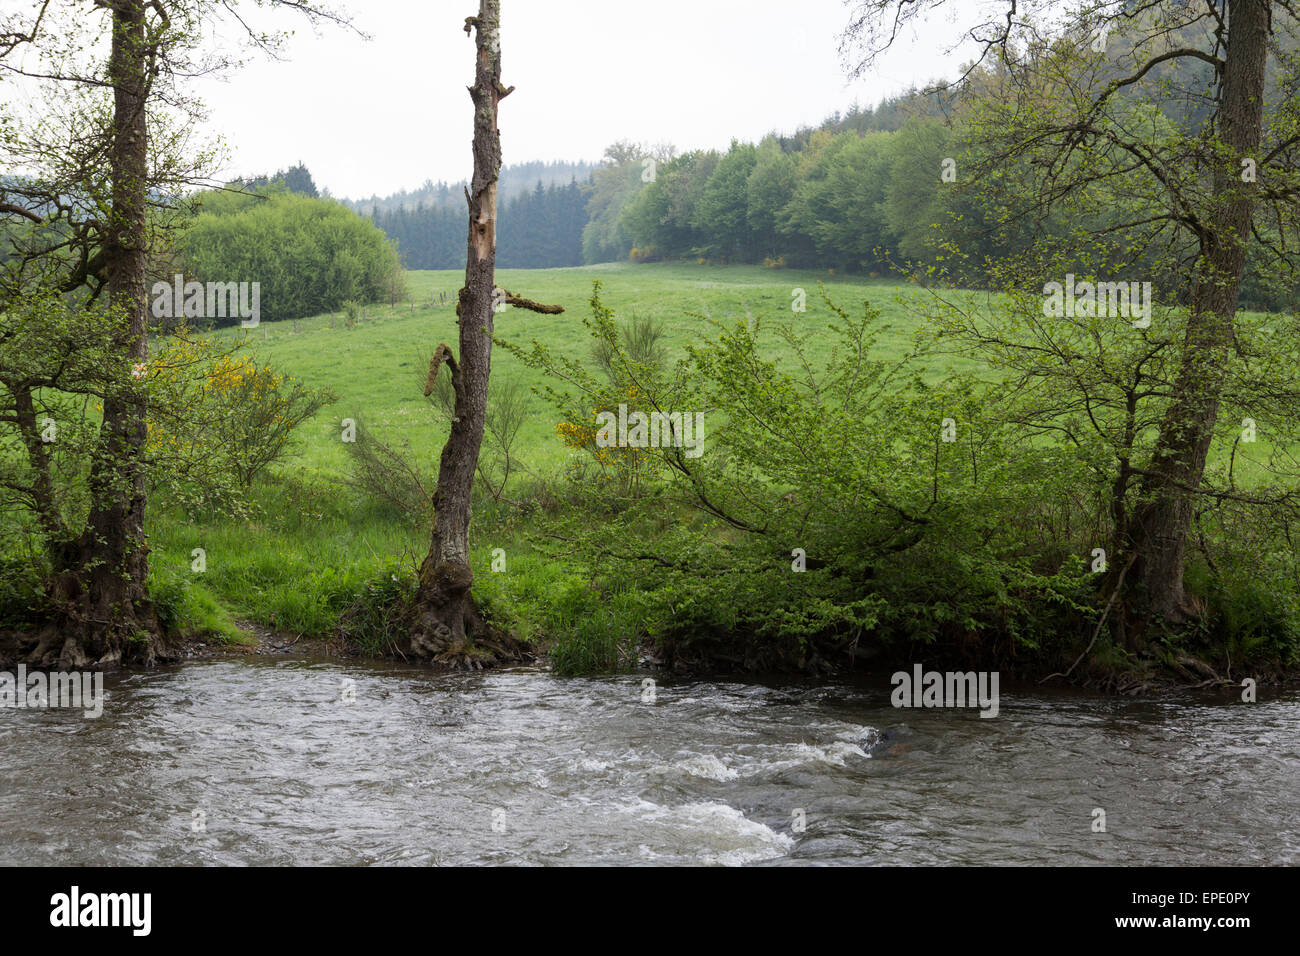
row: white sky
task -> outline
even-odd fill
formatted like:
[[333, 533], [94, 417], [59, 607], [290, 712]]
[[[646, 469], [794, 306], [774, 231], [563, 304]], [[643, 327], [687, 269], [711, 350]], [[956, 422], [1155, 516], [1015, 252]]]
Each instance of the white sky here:
[[[945, 55], [945, 43], [908, 38], [873, 77], [848, 84], [837, 53], [838, 37], [850, 13], [840, 0], [502, 0], [503, 81], [518, 88], [502, 105], [500, 122], [505, 161], [599, 159], [606, 145], [618, 139], [673, 143], [680, 149], [726, 147], [732, 137], [755, 140], [772, 129], [791, 131], [801, 124], [814, 124], [855, 100], [870, 106], [890, 94], [953, 72], [958, 58]], [[202, 80], [196, 90], [211, 110], [211, 127], [224, 135], [228, 148], [227, 175], [270, 172], [302, 160], [333, 195], [359, 198], [417, 187], [426, 179], [456, 181], [470, 173], [471, 102], [465, 88], [473, 79], [473, 45], [463, 31], [464, 18], [478, 9], [474, 0], [338, 0], [371, 40], [332, 26], [315, 34], [300, 18], [249, 10], [259, 24], [292, 24], [297, 30], [280, 62], [258, 56], [220, 82]]]
[[[680, 149], [726, 147], [733, 137], [756, 140], [768, 131], [813, 124], [856, 99], [864, 105], [954, 71], [958, 57], [945, 56], [945, 43], [907, 39], [873, 77], [847, 83], [836, 47], [850, 11], [836, 0], [502, 0], [503, 82], [517, 87], [499, 112], [505, 161], [599, 159], [607, 144], [619, 139], [674, 143]], [[473, 45], [464, 33], [464, 18], [478, 10], [473, 0], [338, 0], [370, 40], [334, 26], [315, 34], [299, 17], [283, 18], [252, 10], [257, 22], [295, 26], [284, 60], [253, 59], [221, 82], [202, 81], [197, 89], [228, 145], [226, 174], [268, 173], [301, 160], [334, 196], [386, 195], [425, 182], [469, 177], [472, 107], [466, 87], [473, 81]]]

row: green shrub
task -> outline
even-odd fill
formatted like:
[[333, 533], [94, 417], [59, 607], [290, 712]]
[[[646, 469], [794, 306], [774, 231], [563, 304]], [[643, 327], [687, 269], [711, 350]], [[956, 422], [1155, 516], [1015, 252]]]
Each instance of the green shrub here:
[[261, 318], [271, 321], [306, 317], [337, 310], [350, 300], [354, 303], [372, 302], [401, 295], [400, 263], [396, 249], [377, 226], [333, 200], [305, 197], [265, 189], [260, 198], [214, 193], [202, 194], [200, 212], [182, 240], [187, 270], [201, 281], [259, 281]]
[[416, 578], [410, 571], [399, 569], [395, 564], [385, 568], [362, 584], [338, 618], [340, 635], [361, 653], [386, 656], [400, 653], [409, 640], [407, 611], [416, 593]]
[[0, 553], [0, 629], [26, 630], [37, 623], [44, 593], [42, 568], [23, 556], [11, 553]]

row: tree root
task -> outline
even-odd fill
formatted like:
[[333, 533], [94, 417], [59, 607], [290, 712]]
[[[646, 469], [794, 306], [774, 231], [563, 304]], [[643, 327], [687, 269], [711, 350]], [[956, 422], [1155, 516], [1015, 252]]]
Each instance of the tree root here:
[[479, 671], [498, 666], [526, 662], [535, 659], [526, 644], [490, 624], [482, 615], [471, 593], [472, 573], [468, 567], [459, 563], [444, 562], [432, 567], [427, 563], [421, 570], [421, 585], [411, 613], [409, 655], [442, 670], [463, 671]]

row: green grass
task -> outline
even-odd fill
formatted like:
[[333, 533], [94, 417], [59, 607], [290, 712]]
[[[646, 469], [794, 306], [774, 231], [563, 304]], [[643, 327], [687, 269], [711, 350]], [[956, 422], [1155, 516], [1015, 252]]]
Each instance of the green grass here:
[[[347, 328], [342, 312], [293, 322], [266, 323], [247, 332], [232, 328], [215, 333], [225, 340], [243, 336], [258, 360], [339, 397], [297, 432], [292, 455], [253, 492], [259, 514], [252, 520], [193, 521], [159, 495], [151, 499], [150, 530], [154, 573], [179, 625], [192, 632], [240, 640], [236, 618], [309, 637], [329, 635], [346, 607], [362, 595], [388, 593], [392, 579], [409, 579], [428, 547], [429, 529], [422, 522], [396, 517], [348, 485], [349, 456], [342, 439], [342, 420], [352, 417], [390, 445], [407, 446], [432, 487], [447, 426], [422, 395], [428, 357], [439, 342], [457, 343], [453, 307], [430, 304], [440, 291], [452, 302], [464, 278], [460, 271], [410, 273], [410, 302], [366, 306], [364, 320]], [[687, 343], [717, 334], [696, 312], [732, 326], [751, 314], [761, 323], [784, 321], [812, 334], [826, 329], [835, 318], [817, 293], [820, 281], [838, 305], [855, 315], [864, 299], [880, 310], [888, 331], [880, 340], [884, 355], [901, 355], [927, 306], [928, 292], [892, 281], [839, 277], [820, 272], [671, 264], [610, 264], [586, 268], [501, 271], [497, 283], [520, 295], [567, 308], [558, 317], [508, 309], [496, 317], [496, 335], [524, 346], [536, 338], [555, 351], [589, 358], [592, 341], [582, 322], [595, 279], [603, 281], [603, 298], [623, 321], [639, 315], [661, 321], [671, 361]], [[555, 661], [560, 670], [583, 670], [625, 663], [635, 627], [654, 624], [634, 594], [599, 595], [579, 576], [529, 547], [526, 520], [478, 505], [471, 540], [476, 593], [489, 616], [527, 639], [566, 635]], [[559, 441], [554, 410], [530, 389], [542, 384], [542, 372], [524, 366], [507, 350], [493, 352], [493, 380], [514, 380], [529, 388], [529, 413], [515, 451], [534, 476], [554, 475], [574, 452]], [[202, 575], [190, 571], [191, 552], [199, 546], [207, 553], [207, 569]], [[829, 350], [832, 336], [815, 334], [809, 345], [815, 359]], [[968, 361], [940, 358], [933, 370], [978, 368]], [[806, 313], [791, 312], [792, 293], [797, 287], [807, 292]], [[507, 572], [491, 571], [494, 548], [506, 551]]]
[[[244, 643], [254, 639], [239, 625], [245, 621], [293, 634], [324, 637], [335, 632], [342, 612], [358, 603], [362, 645], [382, 652], [392, 637], [380, 605], [407, 589], [430, 540], [427, 520], [398, 515], [349, 485], [350, 457], [342, 438], [342, 420], [353, 418], [391, 446], [405, 446], [432, 488], [447, 424], [422, 395], [428, 357], [440, 342], [457, 343], [454, 308], [431, 301], [442, 292], [451, 303], [464, 278], [460, 271], [412, 272], [407, 302], [366, 305], [364, 319], [349, 328], [342, 313], [213, 333], [224, 342], [242, 341], [260, 362], [339, 397], [296, 432], [290, 456], [256, 483], [251, 519], [193, 518], [161, 491], [149, 499], [150, 589], [165, 623], [193, 636]], [[603, 282], [603, 299], [623, 321], [639, 316], [661, 322], [670, 362], [681, 355], [685, 344], [717, 335], [712, 321], [731, 328], [752, 315], [763, 328], [780, 321], [808, 334], [812, 362], [827, 356], [834, 338], [824, 333], [836, 317], [818, 295], [819, 282], [842, 309], [859, 315], [864, 299], [880, 311], [885, 331], [878, 344], [883, 356], [902, 356], [932, 303], [927, 291], [895, 281], [746, 266], [623, 263], [571, 269], [501, 271], [497, 283], [517, 294], [566, 307], [558, 317], [508, 309], [496, 317], [497, 336], [526, 347], [536, 338], [556, 352], [590, 360], [592, 341], [583, 323], [594, 281]], [[528, 535], [535, 521], [512, 508], [477, 499], [471, 541], [476, 595], [489, 618], [529, 640], [551, 639], [552, 663], [563, 673], [628, 665], [640, 633], [655, 632], [662, 612], [635, 589], [608, 582], [601, 592], [567, 563], [534, 550]], [[543, 374], [501, 348], [493, 352], [493, 379], [524, 385], [529, 411], [515, 450], [527, 471], [514, 477], [506, 496], [519, 500], [544, 487], [575, 454], [556, 434], [557, 414], [533, 389], [543, 384]], [[0, 627], [24, 627], [40, 589], [39, 573], [22, 553], [0, 550]], [[1245, 599], [1233, 610], [1244, 641], [1274, 630], [1274, 611], [1261, 615], [1255, 599]], [[938, 379], [949, 369], [980, 372], [982, 367], [963, 357], [931, 355], [929, 373]], [[1244, 487], [1263, 474], [1239, 455], [1237, 478]], [[769, 335], [768, 354], [790, 366], [796, 361]], [[191, 570], [194, 548], [206, 551], [206, 571]], [[806, 313], [790, 309], [795, 289], [806, 292]], [[506, 572], [491, 569], [496, 548], [505, 551]], [[1264, 429], [1253, 455], [1268, 451]]]
[[[342, 312], [292, 322], [265, 323], [253, 330], [226, 329], [214, 334], [224, 339], [243, 337], [257, 359], [314, 387], [331, 389], [339, 399], [299, 429], [291, 457], [255, 489], [256, 519], [195, 521], [157, 495], [151, 502], [150, 531], [154, 573], [168, 601], [180, 601], [178, 623], [194, 633], [238, 638], [235, 618], [310, 637], [330, 634], [342, 610], [374, 583], [413, 572], [428, 546], [429, 528], [397, 518], [362, 497], [346, 483], [350, 461], [342, 437], [342, 420], [352, 417], [390, 445], [406, 445], [432, 481], [447, 427], [422, 394], [428, 357], [440, 341], [457, 342], [454, 309], [430, 304], [439, 291], [454, 301], [463, 272], [411, 272], [409, 302], [366, 306], [364, 321], [347, 328]], [[885, 349], [900, 355], [917, 320], [906, 304], [926, 293], [883, 280], [850, 280], [810, 271], [666, 264], [611, 264], [585, 268], [501, 271], [497, 283], [513, 292], [567, 308], [558, 317], [508, 309], [496, 319], [496, 334], [524, 345], [537, 338], [554, 350], [589, 357], [592, 341], [582, 323], [595, 279], [604, 282], [603, 297], [623, 320], [638, 315], [661, 320], [670, 357], [688, 343], [717, 333], [697, 312], [728, 324], [746, 320], [747, 310], [760, 322], [780, 320], [812, 332], [824, 330], [834, 317], [816, 291], [820, 281], [839, 305], [855, 313], [868, 298], [893, 328], [883, 339]], [[622, 595], [605, 608], [584, 581], [530, 549], [520, 525], [478, 509], [472, 536], [476, 591], [490, 617], [533, 640], [562, 629], [579, 635], [597, 614], [618, 618], [610, 627], [592, 628], [590, 641], [575, 639], [561, 668], [582, 669], [614, 661], [627, 650], [607, 642], [609, 630], [630, 632], [639, 612], [633, 595]], [[515, 449], [530, 472], [554, 473], [572, 453], [555, 434], [556, 414], [544, 400], [529, 391], [530, 413]], [[493, 352], [493, 377], [538, 387], [543, 376], [500, 348]], [[206, 550], [206, 572], [190, 571], [193, 548]], [[506, 551], [507, 572], [492, 573], [492, 550]], [[806, 313], [791, 311], [795, 288], [806, 291]], [[829, 347], [828, 336], [813, 339], [813, 351]]]
[[[508, 290], [544, 302], [563, 305], [567, 312], [555, 316], [508, 309], [496, 318], [496, 335], [523, 345], [536, 338], [558, 352], [590, 356], [591, 339], [582, 323], [595, 279], [604, 282], [603, 298], [622, 320], [638, 315], [661, 320], [670, 354], [678, 353], [683, 344], [715, 333], [691, 312], [729, 323], [745, 320], [747, 308], [759, 321], [785, 320], [812, 331], [824, 330], [833, 317], [817, 293], [819, 280], [840, 306], [856, 313], [865, 298], [884, 311], [882, 321], [895, 327], [881, 342], [887, 350], [901, 352], [917, 319], [902, 304], [925, 296], [924, 291], [882, 280], [845, 281], [825, 273], [752, 267], [607, 264], [593, 267], [544, 270], [502, 270], [497, 283]], [[422, 394], [428, 359], [439, 342], [457, 343], [453, 306], [430, 307], [430, 295], [445, 291], [452, 302], [464, 278], [460, 271], [410, 272], [411, 302], [366, 306], [366, 320], [348, 329], [341, 312], [298, 321], [297, 335], [291, 322], [267, 323], [247, 332], [249, 346], [258, 358], [314, 387], [329, 387], [340, 399], [303, 428], [305, 466], [320, 474], [343, 474], [348, 458], [341, 440], [343, 418], [354, 418], [389, 443], [408, 442], [414, 455], [434, 463], [446, 431]], [[543, 468], [561, 463], [569, 451], [554, 436], [554, 412], [541, 398], [530, 394], [531, 416], [520, 437], [520, 455], [530, 467]], [[542, 383], [542, 373], [521, 365], [511, 354], [499, 349], [493, 352], [493, 380], [517, 381], [530, 388]], [[795, 287], [807, 292], [807, 311], [796, 315], [790, 308]], [[246, 334], [234, 328], [217, 333], [226, 339]]]

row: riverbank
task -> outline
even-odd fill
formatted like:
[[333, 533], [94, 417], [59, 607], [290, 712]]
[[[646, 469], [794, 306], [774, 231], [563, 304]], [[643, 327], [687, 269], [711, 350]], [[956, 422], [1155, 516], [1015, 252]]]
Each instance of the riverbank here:
[[[1124, 695], [1252, 677], [1259, 685], [1286, 679], [1300, 666], [1300, 606], [1288, 538], [1265, 516], [1207, 515], [1187, 562], [1186, 589], [1200, 616], [1175, 632], [1152, 627], [1140, 635], [1117, 606], [1105, 621], [1116, 573], [1099, 543], [1112, 538], [1096, 479], [1107, 467], [1007, 433], [1005, 408], [991, 418], [977, 381], [992, 371], [952, 352], [928, 351], [911, 366], [921, 377], [906, 389], [882, 388], [843, 407], [816, 404], [827, 391], [790, 378], [789, 342], [769, 327], [742, 359], [774, 363], [739, 366], [707, 389], [709, 363], [677, 378], [692, 383], [691, 408], [733, 401], [742, 370], [762, 373], [731, 415], [708, 411], [708, 455], [679, 461], [697, 470], [686, 480], [661, 450], [603, 449], [585, 439], [578, 419], [546, 397], [556, 379], [519, 350], [501, 347], [493, 358], [497, 409], [481, 461], [470, 538], [476, 597], [490, 622], [536, 648], [558, 675], [628, 672], [645, 663], [679, 674], [787, 673], [831, 679], [866, 667], [890, 670], [915, 663], [1072, 682]], [[429, 542], [430, 482], [447, 423], [437, 397], [421, 397], [431, 343], [455, 338], [449, 297], [464, 277], [457, 273], [413, 273], [415, 305], [377, 308], [351, 326], [328, 316], [260, 326], [244, 343], [257, 360], [338, 398], [297, 430], [292, 447], [223, 510], [186, 487], [156, 486], [149, 502], [150, 594], [166, 631], [191, 645], [249, 642], [256, 630], [337, 645], [336, 654], [402, 660], [402, 610]], [[857, 369], [868, 379], [902, 356], [925, 326], [925, 291], [893, 283], [776, 269], [661, 264], [502, 273], [502, 282], [571, 308], [566, 316], [531, 316], [500, 334], [520, 347], [534, 339], [599, 375], [601, 349], [581, 319], [609, 307], [628, 336], [659, 321], [663, 354], [677, 357], [731, 329], [790, 320], [805, 371], [835, 354], [831, 329], [851, 318], [810, 294], [805, 312], [790, 313], [792, 283], [809, 293], [822, 280], [843, 306], [869, 298], [869, 364]], [[0, 552], [0, 632], [36, 627], [44, 573], [31, 529], [4, 529]], [[721, 421], [742, 421], [751, 406], [766, 416], [757, 434], [721, 437]], [[1243, 487], [1261, 474], [1237, 455], [1234, 475]], [[938, 388], [973, 371], [972, 394]], [[588, 304], [594, 280], [606, 282], [601, 306]], [[248, 333], [229, 328], [214, 335], [227, 344]], [[723, 348], [710, 362], [739, 360]], [[627, 404], [622, 384], [610, 407]]]
[[[1204, 644], [1196, 651], [1167, 640], [1137, 652], [1122, 651], [1105, 637], [1094, 645], [1061, 644], [1049, 655], [1041, 648], [1022, 648], [1009, 640], [988, 643], [957, 640], [874, 641], [869, 634], [852, 641], [833, 637], [759, 641], [753, 635], [685, 634], [651, 637], [631, 618], [599, 620], [600, 591], [570, 575], [556, 575], [553, 564], [533, 564], [526, 559], [519, 561], [514, 574], [486, 574], [480, 592], [483, 611], [497, 625], [526, 636], [529, 662], [554, 669], [558, 676], [640, 672], [684, 679], [724, 679], [746, 682], [777, 678], [829, 683], [871, 675], [881, 679], [920, 663], [940, 671], [993, 672], [1027, 686], [1068, 687], [1115, 696], [1169, 697], [1193, 690], [1239, 695], [1300, 686], [1297, 669], [1233, 659], [1230, 651]], [[169, 586], [159, 590], [160, 617], [172, 624], [168, 642], [170, 663], [226, 658], [307, 656], [337, 663], [419, 663], [406, 654], [402, 639], [403, 604], [414, 585], [407, 572], [395, 570], [359, 585], [355, 596], [342, 591], [308, 627], [276, 625], [274, 610], [266, 621], [224, 606], [199, 577], [173, 577]], [[0, 668], [12, 668], [25, 658], [39, 625], [26, 630], [0, 630]], [[591, 610], [591, 617], [577, 625], [582, 609]]]
[[[1107, 669], [1084, 663], [1071, 673], [1036, 674], [1023, 668], [995, 669], [1008, 685], [1030, 692], [1037, 688], [1062, 692], [1095, 693], [1105, 696], [1167, 699], [1194, 694], [1208, 700], [1244, 700], [1261, 692], [1274, 693], [1300, 688], [1300, 673], [1264, 670], [1247, 675], [1219, 674], [1205, 661], [1185, 655], [1175, 658], [1151, 656], [1134, 659], [1126, 669]], [[915, 657], [846, 653], [838, 660], [814, 656], [815, 665], [778, 670], [746, 668], [738, 658], [697, 661], [670, 660], [650, 642], [642, 642], [637, 659], [627, 672], [680, 680], [721, 680], [756, 684], [793, 679], [828, 686], [844, 680], [887, 683], [893, 675], [911, 672], [919, 660], [927, 670], [970, 672], [988, 671], [977, 661], [957, 659], [919, 647]], [[377, 654], [337, 633], [327, 637], [307, 637], [289, 632], [276, 632], [249, 621], [237, 622], [247, 641], [186, 639], [177, 643], [178, 663], [254, 657], [307, 659], [345, 664], [417, 663], [397, 652]], [[504, 670], [516, 666], [551, 667], [545, 644], [540, 644], [527, 662], [504, 665]], [[16, 648], [0, 640], [0, 667], [10, 666]], [[424, 666], [431, 674], [456, 672]]]

